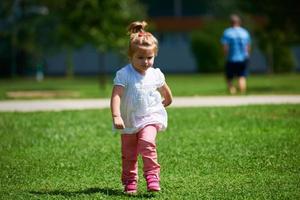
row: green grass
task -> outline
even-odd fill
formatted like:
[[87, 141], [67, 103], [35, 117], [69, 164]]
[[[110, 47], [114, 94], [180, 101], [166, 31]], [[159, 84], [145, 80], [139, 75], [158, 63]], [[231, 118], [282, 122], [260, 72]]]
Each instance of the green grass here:
[[[4, 79], [0, 80], [0, 99], [14, 99], [7, 96], [7, 92], [18, 91], [51, 91], [56, 92], [54, 91], [65, 92], [74, 92], [80, 96], [75, 98], [86, 98], [107, 97], [111, 94], [111, 77], [107, 81], [107, 85], [100, 86], [100, 82], [98, 78], [76, 78], [72, 79], [64, 78], [46, 78], [43, 82], [38, 82], [32, 78], [18, 78], [13, 80], [9, 79]], [[66, 95], [64, 96], [53, 97], [55, 98], [73, 98], [75, 97], [70, 96]], [[22, 99], [26, 99], [25, 97]]]
[[[169, 84], [175, 96], [190, 96], [213, 95], [227, 95], [225, 80], [222, 74], [217, 75], [199, 74], [194, 75], [167, 75], [166, 77]], [[248, 94], [300, 94], [300, 74], [282, 74], [278, 75], [250, 75], [248, 79]]]
[[99, 110], [52, 112], [16, 113], [0, 113], [0, 199], [132, 199], [272, 199], [300, 199], [300, 105], [269, 105], [262, 106], [227, 107], [209, 108], [169, 108], [169, 127], [167, 131], [159, 134], [157, 140], [159, 159], [161, 166], [161, 181], [162, 191], [158, 194], [153, 195], [146, 192], [145, 182], [141, 174], [141, 162], [140, 166], [139, 194], [135, 197], [128, 197], [122, 194], [122, 187], [120, 181], [121, 164], [119, 135], [111, 133], [111, 122], [109, 109]]
[[[105, 85], [100, 86], [100, 78], [77, 78], [73, 79], [57, 78], [47, 78], [41, 82], [37, 82], [33, 79], [27, 78], [28, 79], [21, 78], [10, 80], [12, 79], [0, 79], [0, 99], [18, 99], [7, 95], [8, 92], [17, 91], [48, 91], [59, 92], [63, 94], [51, 98], [100, 98], [98, 97], [107, 98], [110, 96], [112, 87], [112, 77], [107, 77]], [[222, 74], [209, 75], [205, 74], [173, 75], [166, 75], [168, 84], [169, 84], [173, 92], [174, 96], [221, 95], [227, 95], [224, 78]], [[248, 94], [300, 94], [300, 74], [282, 74], [278, 75], [250, 75], [248, 79]], [[21, 99], [33, 98], [35, 97], [21, 97]], [[72, 96], [67, 93], [76, 93]]]

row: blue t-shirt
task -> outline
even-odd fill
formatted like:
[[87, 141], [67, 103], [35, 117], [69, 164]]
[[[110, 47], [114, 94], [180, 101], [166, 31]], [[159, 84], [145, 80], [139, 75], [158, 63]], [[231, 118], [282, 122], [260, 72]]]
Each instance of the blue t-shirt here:
[[249, 57], [248, 51], [247, 50], [247, 46], [251, 43], [251, 39], [249, 34], [247, 30], [241, 27], [230, 27], [225, 30], [221, 39], [221, 43], [224, 45], [228, 45], [229, 49], [228, 55], [227, 56], [227, 60], [233, 62], [238, 62], [243, 61]]

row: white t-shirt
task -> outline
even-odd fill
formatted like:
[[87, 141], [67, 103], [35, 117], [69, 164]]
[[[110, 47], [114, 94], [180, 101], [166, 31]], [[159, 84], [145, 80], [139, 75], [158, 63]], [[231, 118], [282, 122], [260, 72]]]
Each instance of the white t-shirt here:
[[131, 64], [128, 64], [117, 72], [114, 81], [114, 85], [119, 85], [124, 87], [124, 92], [121, 101], [121, 115], [125, 125], [125, 129], [121, 130], [122, 133], [127, 134], [132, 134], [137, 132], [141, 129], [147, 125], [152, 124], [156, 124], [159, 128], [159, 130], [165, 130], [167, 126], [167, 113], [162, 103], [162, 99], [160, 94], [157, 89], [161, 87], [165, 84], [165, 78], [162, 72], [157, 68], [150, 68], [146, 71], [145, 75], [142, 75], [135, 70]]

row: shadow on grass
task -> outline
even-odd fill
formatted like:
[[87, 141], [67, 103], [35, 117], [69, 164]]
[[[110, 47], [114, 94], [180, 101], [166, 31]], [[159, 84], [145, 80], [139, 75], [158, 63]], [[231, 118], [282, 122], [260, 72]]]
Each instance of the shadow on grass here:
[[[129, 196], [125, 194], [120, 190], [109, 188], [87, 188], [87, 189], [76, 191], [55, 190], [49, 191], [44, 191], [46, 190], [40, 191], [29, 191], [30, 194], [37, 195], [59, 195], [68, 197], [82, 195], [90, 195], [98, 193], [101, 193], [108, 196]], [[151, 193], [142, 194], [132, 195], [132, 197], [138, 197], [151, 198], [155, 197], [155, 194]]]

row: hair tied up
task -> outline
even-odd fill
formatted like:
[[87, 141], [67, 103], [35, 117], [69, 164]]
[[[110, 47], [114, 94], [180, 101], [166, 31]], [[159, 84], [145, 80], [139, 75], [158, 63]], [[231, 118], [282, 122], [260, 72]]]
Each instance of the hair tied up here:
[[146, 28], [147, 24], [145, 21], [139, 22], [141, 21], [136, 21], [132, 23], [131, 23], [127, 29], [129, 34], [144, 32], [145, 30], [145, 26]]
[[130, 39], [128, 51], [128, 56], [131, 58], [133, 56], [134, 52], [138, 50], [141, 47], [148, 47], [152, 48], [155, 53], [155, 55], [157, 55], [158, 47], [158, 42], [156, 38], [149, 32], [145, 31], [145, 26], [146, 28], [147, 24], [145, 21], [139, 22], [141, 21], [135, 21], [130, 24], [128, 28], [128, 34], [130, 35]]

